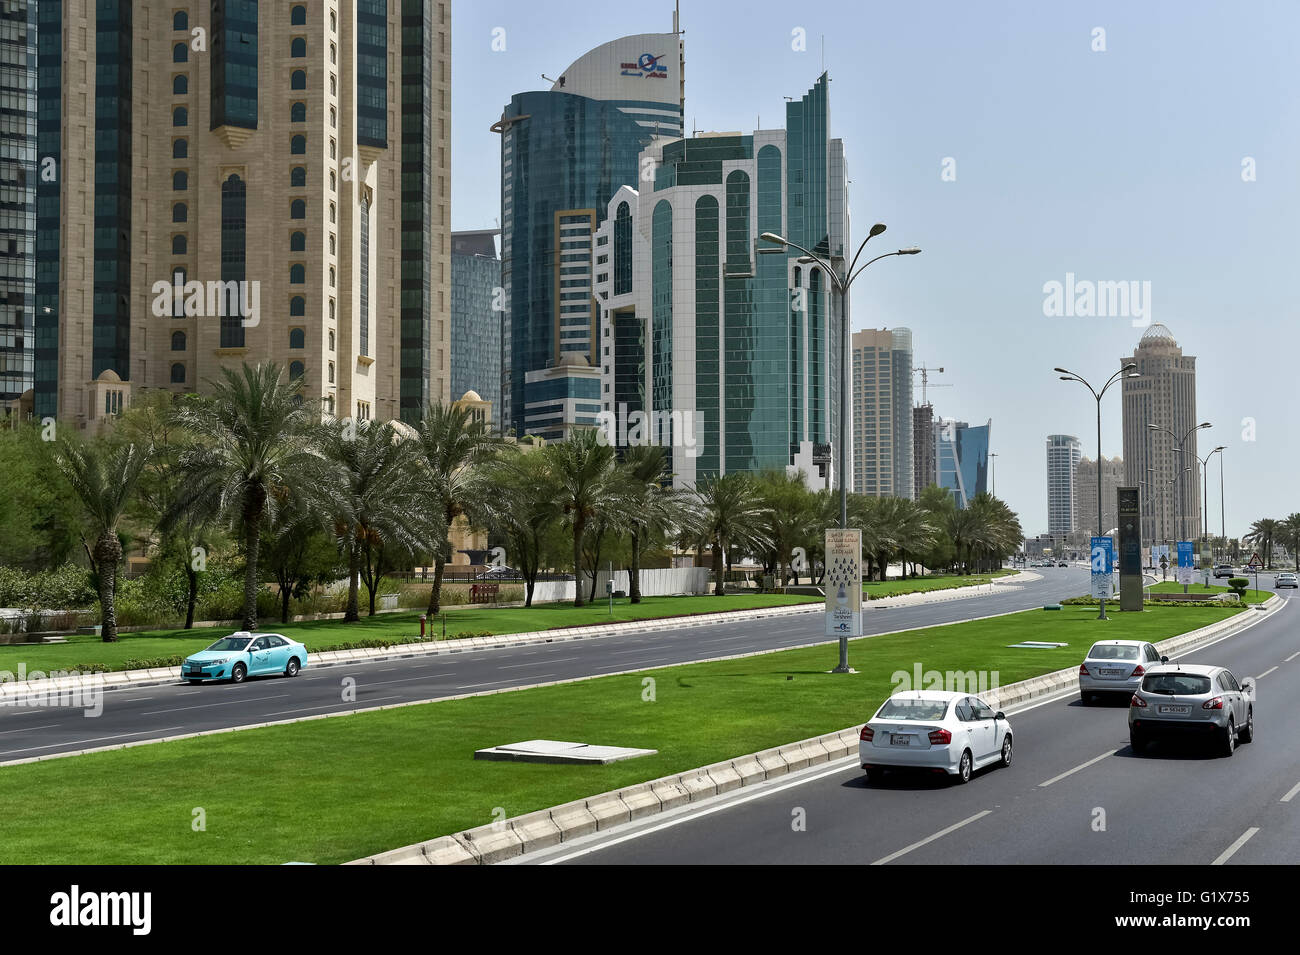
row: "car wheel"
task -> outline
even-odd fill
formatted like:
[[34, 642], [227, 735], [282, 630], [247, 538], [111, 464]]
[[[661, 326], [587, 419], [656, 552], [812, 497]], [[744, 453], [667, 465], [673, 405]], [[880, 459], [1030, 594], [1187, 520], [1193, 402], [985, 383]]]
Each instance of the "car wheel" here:
[[961, 757], [956, 777], [957, 781], [962, 784], [968, 783], [971, 778], [973, 766], [973, 760], [970, 750], [964, 750]]
[[1220, 739], [1220, 747], [1221, 755], [1225, 757], [1231, 757], [1235, 751], [1237, 738], [1235, 723], [1230, 715], [1227, 726]]
[[879, 770], [874, 768], [864, 768], [863, 773], [864, 782], [869, 783], [874, 783], [879, 781], [881, 774]]
[[1091, 704], [1094, 698], [1092, 694], [1081, 690], [1080, 698], [1082, 705], [1087, 706]]
[[245, 665], [241, 663], [236, 663], [232, 669], [231, 674], [231, 683], [238, 684], [243, 683], [247, 675], [247, 671]]
[[1146, 749], [1148, 742], [1147, 738], [1143, 735], [1137, 732], [1130, 732], [1130, 744], [1132, 751], [1136, 754], [1140, 754]]
[[1253, 739], [1253, 706], [1248, 707], [1247, 722], [1245, 726], [1241, 729], [1238, 735], [1238, 741], [1241, 743], [1250, 743]]
[[285, 676], [292, 678], [298, 674], [300, 667], [298, 659], [296, 657], [289, 660], [285, 671]]
[[1004, 741], [1002, 745], [1000, 765], [1004, 767], [1010, 767], [1013, 757], [1013, 743], [1011, 734], [1009, 733], [1004, 736]]

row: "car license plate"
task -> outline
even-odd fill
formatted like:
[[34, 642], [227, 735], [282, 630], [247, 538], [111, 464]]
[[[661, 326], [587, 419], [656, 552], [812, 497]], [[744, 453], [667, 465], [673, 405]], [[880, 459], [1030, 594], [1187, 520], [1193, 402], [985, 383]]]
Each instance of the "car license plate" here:
[[1115, 668], [1103, 668], [1099, 670], [1100, 675], [1106, 677], [1118, 677], [1123, 676], [1125, 671], [1123, 669]]
[[1190, 711], [1190, 705], [1170, 705], [1167, 704], [1158, 706], [1158, 712], [1162, 714], [1177, 715], [1187, 715]]
[[913, 738], [911, 735], [899, 734], [891, 734], [891, 745], [898, 746], [910, 746]]
[[203, 669], [200, 667], [191, 667], [188, 672], [192, 675], [200, 675], [203, 673]]

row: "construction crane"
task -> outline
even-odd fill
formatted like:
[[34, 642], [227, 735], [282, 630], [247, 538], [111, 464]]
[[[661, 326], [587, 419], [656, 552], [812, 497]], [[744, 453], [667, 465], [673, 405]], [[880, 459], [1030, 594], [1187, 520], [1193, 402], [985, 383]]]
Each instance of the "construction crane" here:
[[[943, 366], [936, 369], [927, 368], [924, 364], [921, 366], [912, 368], [913, 374], [920, 374], [921, 378], [922, 394], [922, 405], [928, 404], [927, 392], [929, 387], [928, 378], [930, 373], [940, 373], [944, 372]], [[954, 387], [950, 384], [937, 384], [931, 387]]]

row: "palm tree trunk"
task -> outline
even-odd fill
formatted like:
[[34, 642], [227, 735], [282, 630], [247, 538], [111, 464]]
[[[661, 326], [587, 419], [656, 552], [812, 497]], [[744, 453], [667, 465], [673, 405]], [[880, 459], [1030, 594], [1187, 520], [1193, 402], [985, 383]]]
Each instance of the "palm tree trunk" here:
[[640, 570], [640, 536], [639, 531], [633, 531], [631, 541], [631, 555], [629, 575], [629, 593], [630, 603], [637, 604], [641, 603], [641, 593], [639, 576]]
[[261, 510], [260, 505], [251, 519], [245, 518], [245, 555], [246, 559], [244, 597], [244, 611], [241, 628], [246, 631], [256, 631], [258, 622], [257, 601], [259, 586], [258, 564], [260, 545], [260, 526]]
[[197, 599], [197, 573], [190, 562], [186, 562], [187, 584], [187, 605], [185, 623], [185, 630], [193, 628]]
[[281, 591], [281, 620], [282, 624], [287, 624], [289, 620], [290, 601], [292, 593], [292, 588], [286, 588]]
[[435, 558], [435, 575], [427, 611], [427, 615], [431, 618], [437, 615], [440, 611], [441, 589], [445, 570], [446, 562], [440, 555]]
[[580, 511], [577, 511], [574, 518], [574, 529], [573, 552], [575, 575], [575, 592], [574, 607], [579, 608], [585, 605], [583, 593], [581, 544], [585, 528], [585, 521]]
[[358, 592], [359, 588], [359, 549], [354, 537], [350, 534], [349, 549], [349, 588], [347, 604], [345, 611], [344, 622], [359, 622]]
[[121, 557], [121, 546], [115, 532], [110, 530], [101, 535], [95, 544], [96, 562], [98, 569], [97, 578], [101, 612], [101, 637], [103, 642], [118, 642], [115, 608], [115, 593], [117, 570]]
[[713, 543], [713, 551], [712, 570], [715, 582], [715, 596], [724, 596], [725, 590], [723, 579], [723, 554], [721, 544], [719, 540], [715, 539]]

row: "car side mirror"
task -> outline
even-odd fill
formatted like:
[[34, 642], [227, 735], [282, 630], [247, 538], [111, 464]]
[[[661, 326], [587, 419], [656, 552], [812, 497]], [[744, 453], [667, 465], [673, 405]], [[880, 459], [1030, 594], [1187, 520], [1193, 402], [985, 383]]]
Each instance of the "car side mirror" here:
[[1161, 656], [1160, 661], [1162, 664], [1166, 664], [1169, 660], [1168, 656]]
[[995, 720], [1000, 721], [1005, 721], [1005, 715], [1003, 711], [998, 711], [995, 715]]

